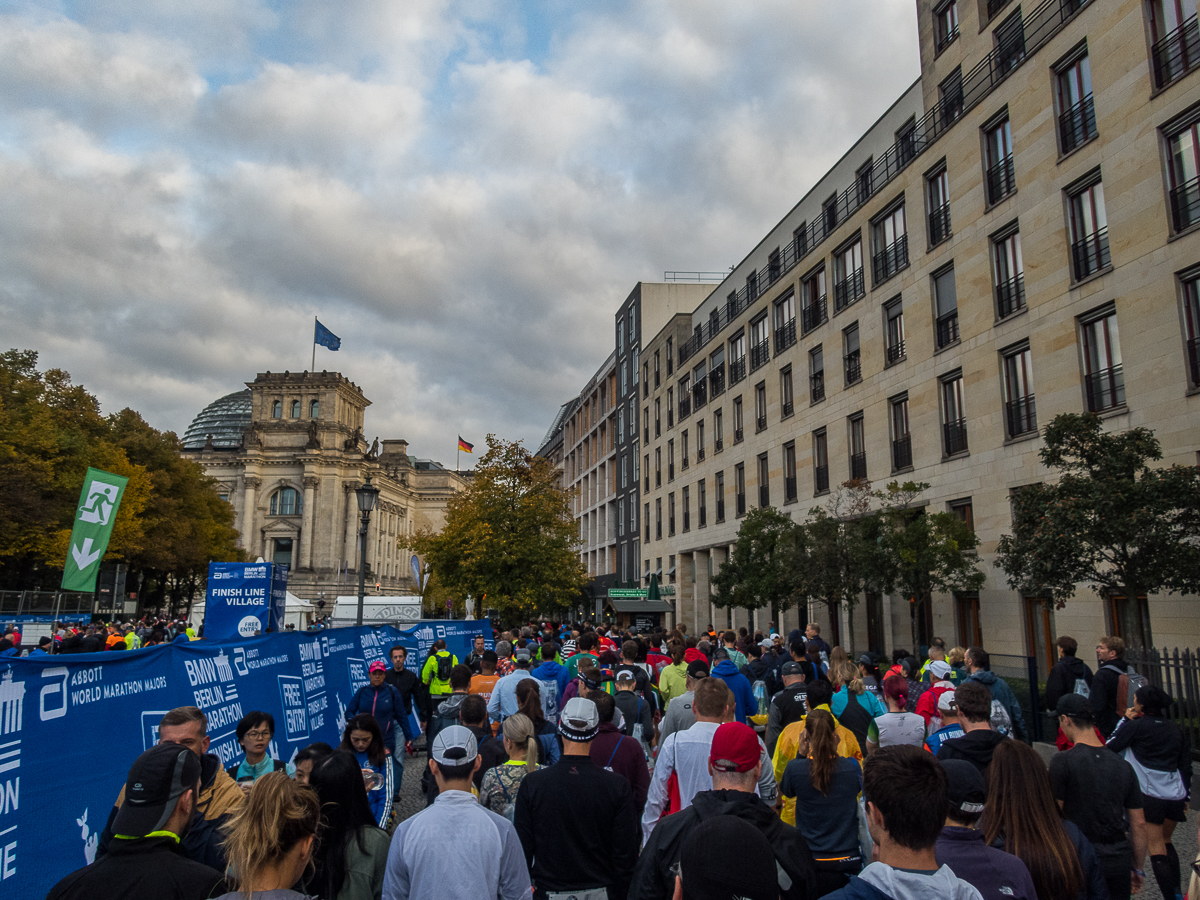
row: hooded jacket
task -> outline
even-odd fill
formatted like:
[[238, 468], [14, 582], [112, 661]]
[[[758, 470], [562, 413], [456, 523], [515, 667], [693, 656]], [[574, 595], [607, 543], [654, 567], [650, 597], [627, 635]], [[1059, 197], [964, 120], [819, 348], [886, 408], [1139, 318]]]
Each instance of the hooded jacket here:
[[942, 900], [982, 900], [982, 896], [976, 888], [955, 876], [948, 866], [943, 865], [935, 872], [929, 875], [897, 869], [876, 861], [867, 866], [859, 876], [852, 876], [846, 887], [825, 896], [824, 900], [928, 900], [933, 897]]
[[987, 670], [981, 670], [969, 676], [968, 681], [973, 680], [979, 682], [988, 688], [994, 701], [999, 701], [1007, 711], [1012, 722], [1015, 737], [1023, 741], [1027, 739], [1028, 733], [1022, 711], [1016, 697], [1007, 683], [992, 672]]
[[[557, 687], [554, 695], [557, 709], [561, 710], [563, 703], [562, 698], [570, 679], [568, 667], [552, 660], [543, 662], [531, 671], [534, 678], [543, 683], [552, 683]], [[548, 694], [544, 687], [541, 692], [544, 700]]]
[[768, 699], [774, 696], [774, 671], [768, 659], [764, 655], [750, 660], [740, 671], [750, 681], [752, 686], [754, 681], [763, 680], [766, 690], [766, 695]]
[[945, 740], [941, 743], [936, 755], [939, 760], [956, 759], [965, 760], [974, 764], [986, 780], [988, 768], [995, 750], [1006, 738], [997, 731], [979, 729], [968, 732], [960, 737]]
[[105, 857], [63, 878], [47, 895], [48, 900], [86, 900], [99, 897], [119, 897], [131, 900], [199, 900], [216, 895], [225, 884], [222, 872], [187, 858], [173, 837], [165, 835], [134, 840], [116, 840]]
[[629, 896], [643, 900], [665, 900], [673, 896], [675, 881], [671, 868], [679, 861], [683, 844], [696, 826], [717, 816], [728, 815], [743, 819], [762, 832], [772, 847], [779, 867], [790, 883], [787, 887], [780, 886], [783, 900], [803, 900], [816, 897], [812, 881], [815, 869], [811, 853], [802, 835], [793, 827], [782, 823], [772, 809], [755, 794], [733, 790], [711, 790], [698, 793], [688, 808], [665, 818], [657, 826], [643, 849], [634, 872]]
[[711, 669], [711, 676], [719, 678], [724, 681], [733, 693], [736, 702], [735, 715], [736, 720], [745, 724], [749, 715], [757, 712], [757, 706], [750, 682], [738, 670], [735, 664], [731, 660], [725, 659]]
[[1192, 759], [1189, 745], [1179, 726], [1160, 716], [1143, 715], [1133, 719], [1122, 716], [1107, 743], [1108, 748], [1122, 757], [1132, 765], [1144, 795], [1163, 800], [1180, 800], [1189, 797], [1192, 774]]
[[1047, 678], [1045, 697], [1047, 710], [1052, 711], [1056, 708], [1059, 698], [1067, 694], [1074, 693], [1076, 681], [1083, 677], [1090, 690], [1093, 680], [1093, 676], [1089, 667], [1081, 660], [1074, 656], [1063, 656], [1051, 669]]
[[948, 866], [958, 877], [974, 886], [986, 900], [1038, 900], [1036, 889], [1025, 863], [1016, 856], [987, 845], [984, 833], [968, 827], [945, 826], [935, 845], [936, 862], [941, 866]]

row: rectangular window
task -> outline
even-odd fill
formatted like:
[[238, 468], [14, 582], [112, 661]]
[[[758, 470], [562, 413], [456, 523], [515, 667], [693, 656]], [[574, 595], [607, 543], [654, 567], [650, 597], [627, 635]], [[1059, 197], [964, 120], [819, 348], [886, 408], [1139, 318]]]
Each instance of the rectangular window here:
[[654, 403], [654, 435], [656, 439], [661, 436], [661, 398], [655, 398]]
[[873, 159], [868, 159], [866, 163], [857, 170], [855, 180], [857, 205], [861, 206], [869, 199], [873, 192], [874, 187], [873, 170]]
[[1026, 304], [1023, 277], [1023, 264], [1019, 231], [1012, 229], [992, 238], [992, 273], [996, 302], [997, 318], [1004, 318], [1024, 309]]
[[644, 458], [644, 465], [643, 467], [645, 475], [644, 487], [645, 492], [650, 490], [650, 469], [649, 456], [647, 453]]
[[1150, 0], [1152, 42], [1152, 59], [1156, 85], [1160, 90], [1194, 69], [1200, 62], [1200, 31], [1196, 19], [1197, 11], [1196, 0]]
[[858, 324], [855, 323], [843, 330], [845, 387], [847, 387], [861, 380], [862, 376]]
[[785, 419], [793, 415], [794, 408], [792, 368], [789, 364], [780, 371], [781, 419]]
[[674, 387], [668, 387], [667, 392], [667, 424], [668, 430], [674, 426]]
[[764, 314], [750, 323], [750, 370], [755, 371], [769, 361], [770, 355], [769, 330], [767, 316]]
[[904, 124], [895, 134], [895, 144], [898, 166], [903, 167], [916, 156], [916, 126], [915, 117]]
[[865, 444], [865, 430], [863, 414], [860, 412], [848, 417], [849, 445], [849, 471], [851, 480], [864, 480], [868, 477]]
[[620, 443], [624, 442], [625, 427], [624, 406], [618, 408], [617, 437], [617, 442]]
[[662, 540], [662, 498], [655, 498], [655, 540]]
[[951, 232], [948, 175], [947, 170], [944, 166], [926, 178], [926, 196], [928, 215], [929, 241], [931, 248], [950, 238]]
[[618, 501], [618, 535], [623, 536], [625, 532], [625, 499], [623, 498]]
[[885, 325], [885, 347], [887, 364], [891, 365], [904, 359], [906, 355], [902, 297], [897, 297], [884, 305]]
[[954, 592], [958, 630], [958, 640], [961, 646], [982, 646], [983, 642], [980, 611], [980, 602], [978, 592]]
[[939, 350], [958, 341], [959, 334], [956, 293], [953, 264], [933, 276], [936, 322], [936, 342]]
[[988, 203], [994, 205], [1014, 193], [1016, 189], [1011, 130], [1010, 122], [1006, 114], [1003, 119], [988, 126], [985, 130], [985, 147], [986, 183]]
[[689, 466], [689, 449], [688, 432], [686, 429], [681, 432], [681, 468], [686, 470]]
[[768, 255], [768, 284], [774, 283], [780, 276], [782, 272], [780, 249], [778, 247]]
[[793, 243], [795, 251], [795, 257], [798, 260], [808, 253], [808, 235], [807, 222], [803, 222], [795, 229], [793, 237]]
[[[679, 417], [681, 421], [691, 414], [691, 401], [690, 376], [685, 374], [678, 384], [679, 408]], [[673, 424], [671, 421], [670, 410], [669, 413], [669, 424]]]
[[950, 456], [967, 452], [968, 448], [965, 414], [963, 400], [963, 380], [961, 370], [940, 379], [941, 408], [943, 421], [944, 454]]
[[1085, 49], [1079, 57], [1056, 72], [1056, 79], [1060, 149], [1064, 156], [1098, 135], [1090, 75], [1090, 63]]
[[718, 453], [722, 451], [723, 447], [723, 410], [717, 409], [713, 414], [714, 453]]
[[672, 439], [667, 442], [668, 477], [668, 482], [673, 481], [675, 476], [675, 441]]
[[660, 359], [660, 351], [655, 350], [653, 358], [654, 389], [659, 389], [661, 382]]
[[814, 492], [819, 495], [828, 492], [829, 486], [828, 454], [826, 429], [822, 428], [813, 433]]
[[757, 298], [758, 294], [758, 275], [757, 271], [751, 271], [746, 278], [747, 300], [751, 301]]
[[769, 486], [769, 472], [768, 455], [765, 453], [759, 455], [757, 459], [757, 475], [759, 499], [759, 508], [764, 508], [770, 505]]
[[647, 442], [650, 440], [650, 417], [649, 408], [648, 406], [643, 409], [643, 440]]
[[784, 481], [785, 493], [785, 503], [794, 502], [798, 499], [798, 492], [796, 466], [796, 456], [795, 441], [790, 441], [783, 446]]
[[724, 478], [724, 473], [719, 471], [714, 475], [715, 503], [715, 512], [716, 522], [725, 522]]
[[805, 277], [802, 286], [802, 300], [801, 317], [802, 331], [807, 334], [827, 319], [827, 302], [825, 272], [825, 268], [822, 266]]
[[973, 507], [972, 498], [969, 497], [953, 500], [948, 503], [948, 510], [967, 526], [970, 531], [974, 534]]
[[774, 303], [775, 355], [790, 347], [796, 343], [795, 300], [794, 291], [790, 290], [783, 297]]
[[933, 12], [934, 22], [935, 48], [939, 53], [958, 36], [959, 28], [957, 5], [956, 0], [950, 0], [936, 7]]
[[1174, 230], [1178, 232], [1190, 227], [1200, 221], [1200, 124], [1194, 122], [1188, 126], [1174, 130], [1167, 138], [1169, 156], [1170, 202]]
[[740, 333], [729, 340], [728, 344], [729, 352], [729, 385], [731, 386], [741, 381], [746, 375], [746, 339], [744, 333]]
[[644, 505], [644, 513], [643, 520], [645, 524], [645, 541], [649, 543], [651, 539], [651, 530], [650, 505], [647, 501]]
[[825, 387], [822, 346], [818, 345], [809, 352], [810, 374], [810, 403], [821, 402], [825, 397]]
[[[707, 365], [704, 359], [694, 366], [691, 375], [691, 405], [692, 411], [699, 411], [707, 404], [708, 392]], [[680, 419], [689, 414], [684, 412], [684, 397], [681, 386], [680, 405]]]
[[705, 421], [701, 418], [696, 421], [695, 431], [696, 435], [696, 457], [698, 462], [705, 460]]
[[1008, 73], [1024, 60], [1026, 50], [1022, 10], [1019, 8], [1003, 22], [993, 32], [996, 66], [1000, 74]]
[[626, 489], [628, 482], [628, 457], [622, 454], [621, 461], [621, 487]]
[[746, 497], [745, 468], [743, 463], [739, 463], [734, 467], [735, 483], [735, 502], [736, 516], [739, 517], [746, 515]]
[[1189, 274], [1183, 281], [1185, 332], [1185, 346], [1189, 384], [1193, 387], [1200, 387], [1200, 274]]
[[939, 86], [939, 104], [941, 124], [944, 128], [950, 125], [960, 117], [963, 111], [963, 86], [961, 68], [956, 68]]
[[660, 446], [654, 449], [655, 465], [655, 488], [661, 487], [662, 481], [662, 451]]
[[742, 398], [739, 397], [734, 400], [733, 407], [733, 420], [734, 434], [733, 441], [735, 444], [741, 442], [744, 436], [744, 427]]
[[720, 346], [709, 355], [709, 373], [708, 377], [709, 383], [709, 393], [710, 399], [714, 399], [724, 392], [726, 383], [725, 360], [725, 348]]
[[[669, 377], [674, 371], [674, 345], [673, 338], [667, 337], [665, 348], [666, 362], [666, 373]], [[656, 387], [658, 386], [656, 382]]]
[[1099, 412], [1124, 406], [1126, 402], [1116, 312], [1110, 308], [1098, 315], [1088, 318], [1081, 323], [1085, 376], [1085, 392], [1088, 411]]
[[873, 277], [876, 285], [888, 279], [907, 266], [909, 262], [906, 229], [905, 206], [901, 203], [874, 223], [872, 228], [874, 245], [873, 266]]
[[834, 261], [834, 274], [835, 310], [839, 311], [865, 295], [865, 282], [863, 274], [862, 248], [861, 240], [856, 240], [835, 254]]
[[706, 484], [705, 479], [700, 479], [697, 483], [697, 501], [698, 527], [703, 528], [707, 526], [706, 513], [707, 509], [706, 500]]
[[676, 508], [675, 493], [671, 491], [668, 495], [668, 536], [674, 536], [676, 532]]
[[824, 202], [822, 206], [822, 219], [824, 226], [824, 234], [827, 235], [833, 232], [836, 228], [839, 222], [838, 209], [838, 198], [836, 192]]
[[1019, 345], [1002, 351], [1002, 358], [1006, 412], [1006, 423], [1009, 438], [1037, 432], [1035, 401], [1032, 378], [1031, 352], [1027, 341]]
[[682, 531], [687, 533], [690, 529], [690, 487], [684, 486], [681, 491], [682, 519]]
[[913, 464], [911, 434], [909, 424], [909, 408], [907, 392], [889, 401], [892, 448], [892, 466], [894, 472], [911, 468]]
[[764, 430], [767, 426], [767, 409], [765, 382], [760, 382], [755, 388], [754, 399], [755, 397], [755, 409], [756, 433]]
[[1076, 281], [1081, 280], [1102, 271], [1111, 265], [1103, 187], [1098, 171], [1091, 176], [1086, 186], [1068, 192], [1073, 271]]

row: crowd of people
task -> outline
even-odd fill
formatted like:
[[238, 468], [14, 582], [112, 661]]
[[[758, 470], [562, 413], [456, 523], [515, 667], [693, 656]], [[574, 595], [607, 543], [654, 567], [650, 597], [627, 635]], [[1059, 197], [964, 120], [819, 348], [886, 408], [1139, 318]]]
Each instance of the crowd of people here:
[[[62, 879], [48, 897], [244, 898], [251, 900], [454, 898], [637, 900], [676, 898], [887, 900], [934, 898], [1042, 900], [1128, 898], [1153, 877], [1166, 899], [1183, 896], [1183, 870], [1171, 836], [1186, 816], [1193, 765], [1187, 740], [1168, 715], [1173, 699], [1125, 664], [1120, 638], [1100, 639], [1095, 673], [1078, 658], [1076, 640], [1059, 637], [1060, 660], [1047, 681], [1046, 700], [1057, 722], [1056, 745], [1032, 742], [1022, 706], [981, 647], [949, 648], [936, 639], [923, 660], [897, 648], [889, 659], [828, 646], [815, 624], [787, 636], [729, 631], [689, 635], [685, 627], [646, 634], [545, 623], [495, 635], [494, 650], [481, 635], [462, 661], [439, 640], [414, 668], [400, 645], [369, 665], [370, 680], [349, 703], [341, 743], [306, 746], [290, 763], [269, 758], [275, 723], [268, 713], [252, 711], [236, 727], [245, 758], [226, 770], [208, 750], [207, 720], [196, 707], [171, 710], [159, 723], [159, 743], [134, 761], [100, 839], [96, 862]], [[405, 818], [396, 813], [405, 758], [415, 756], [424, 736], [419, 812]]]

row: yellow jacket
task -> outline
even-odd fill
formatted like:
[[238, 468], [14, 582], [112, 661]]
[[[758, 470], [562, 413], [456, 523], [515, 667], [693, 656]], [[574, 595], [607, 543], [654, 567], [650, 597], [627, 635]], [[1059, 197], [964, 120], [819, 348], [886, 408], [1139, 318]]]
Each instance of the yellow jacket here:
[[663, 668], [659, 675], [658, 685], [659, 691], [663, 699], [664, 708], [669, 704], [670, 700], [687, 692], [686, 683], [686, 664], [682, 663], [678, 665], [670, 664]]
[[[805, 724], [803, 720], [785, 727], [778, 740], [772, 762], [777, 785], [782, 785], [782, 779], [788, 763], [797, 758], [800, 734], [804, 731]], [[856, 759], [861, 766], [863, 762], [863, 757], [859, 743], [853, 733], [835, 720], [835, 727], [839, 740], [837, 752], [840, 757]], [[782, 821], [790, 825], [795, 825], [795, 798], [785, 797], [780, 793], [783, 803], [780, 816]], [[829, 711], [827, 704], [816, 708]]]

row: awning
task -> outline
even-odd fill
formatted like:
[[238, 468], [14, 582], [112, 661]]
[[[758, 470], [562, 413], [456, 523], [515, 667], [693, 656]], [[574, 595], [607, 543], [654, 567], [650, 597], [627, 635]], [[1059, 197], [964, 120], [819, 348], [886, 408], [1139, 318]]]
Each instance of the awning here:
[[651, 601], [640, 599], [609, 599], [607, 605], [617, 612], [642, 613], [655, 613], [670, 612], [674, 609], [673, 605], [663, 600]]

